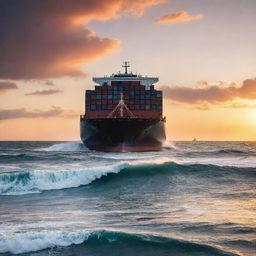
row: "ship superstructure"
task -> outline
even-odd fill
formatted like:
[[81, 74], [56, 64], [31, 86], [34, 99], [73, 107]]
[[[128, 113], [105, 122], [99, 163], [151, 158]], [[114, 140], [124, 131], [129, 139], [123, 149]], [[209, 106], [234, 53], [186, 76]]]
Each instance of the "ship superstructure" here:
[[165, 139], [165, 131], [164, 126], [165, 120], [162, 116], [162, 111], [163, 107], [162, 100], [163, 96], [162, 91], [154, 89], [154, 83], [158, 82], [158, 77], [149, 77], [128, 73], [129, 62], [124, 62], [124, 73], [113, 74], [110, 76], [98, 77], [92, 78], [96, 85], [94, 90], [86, 90], [86, 108], [85, 115], [80, 117], [80, 131], [82, 140], [87, 147], [94, 150], [107, 151], [143, 151], [160, 150]]

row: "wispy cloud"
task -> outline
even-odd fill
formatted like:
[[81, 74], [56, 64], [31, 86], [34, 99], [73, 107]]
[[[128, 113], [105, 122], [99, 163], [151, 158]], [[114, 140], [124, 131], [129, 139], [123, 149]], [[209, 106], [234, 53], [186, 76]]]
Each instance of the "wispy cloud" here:
[[19, 88], [17, 86], [16, 83], [11, 82], [7, 81], [0, 81], [0, 93], [2, 93], [6, 92], [10, 90], [15, 90]]
[[23, 95], [29, 96], [34, 95], [42, 95], [40, 96], [51, 95], [61, 93], [62, 93], [62, 91], [57, 89], [51, 89], [47, 90], [40, 90], [42, 91], [38, 90], [31, 93], [27, 93]]
[[47, 80], [43, 83], [48, 86], [53, 86], [54, 84], [51, 80]]
[[196, 87], [178, 86], [173, 87], [165, 86], [162, 87], [165, 93], [165, 97], [174, 101], [186, 103], [191, 104], [206, 103], [215, 104], [232, 101], [237, 99], [250, 100], [256, 100], [256, 78], [252, 78], [250, 79], [244, 80], [241, 86], [238, 86], [233, 83], [226, 84], [225, 86], [223, 82], [215, 85], [210, 85], [206, 82], [200, 82], [200, 86]]
[[256, 104], [255, 100], [254, 102], [239, 102], [233, 101], [235, 102], [230, 102], [230, 103], [225, 105], [224, 107], [229, 108], [237, 108], [239, 109], [246, 108], [250, 109], [248, 108], [256, 108]]
[[46, 118], [55, 117], [60, 115], [65, 111], [61, 108], [56, 106], [54, 106], [49, 110], [45, 111], [37, 110], [31, 111], [33, 110], [27, 110], [26, 108], [12, 109], [0, 109], [0, 120], [16, 119], [21, 118]]
[[204, 16], [203, 14], [191, 15], [186, 12], [186, 11], [183, 10], [177, 13], [172, 14], [168, 14], [163, 16], [158, 19], [157, 19], [154, 21], [158, 24], [164, 25], [162, 24], [171, 24], [182, 23], [194, 21], [200, 20], [204, 18]]

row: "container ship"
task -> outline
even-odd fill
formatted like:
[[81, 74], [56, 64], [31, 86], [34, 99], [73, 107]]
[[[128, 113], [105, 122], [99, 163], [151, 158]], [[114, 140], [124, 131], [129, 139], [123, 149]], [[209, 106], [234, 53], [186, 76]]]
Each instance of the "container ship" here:
[[127, 71], [130, 66], [128, 62], [124, 62], [124, 72], [119, 72], [110, 76], [98, 77], [94, 77], [93, 80], [96, 84], [94, 90], [86, 90], [85, 95], [85, 114], [80, 116], [80, 136], [85, 146], [92, 150], [108, 152], [119, 152], [158, 151], [162, 149], [162, 145], [166, 138], [165, 131], [165, 125], [166, 119], [162, 116], [163, 106], [163, 96], [162, 91], [154, 89], [154, 84], [158, 82], [159, 78], [138, 75]]

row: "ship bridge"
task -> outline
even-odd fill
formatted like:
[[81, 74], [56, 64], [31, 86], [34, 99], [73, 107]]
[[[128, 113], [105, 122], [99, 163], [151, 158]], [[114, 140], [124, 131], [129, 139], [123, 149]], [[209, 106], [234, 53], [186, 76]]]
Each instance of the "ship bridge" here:
[[93, 80], [96, 83], [100, 85], [102, 85], [106, 84], [110, 86], [113, 81], [121, 82], [126, 81], [139, 81], [141, 85], [145, 85], [147, 88], [153, 84], [158, 82], [159, 81], [158, 77], [150, 77], [133, 74], [131, 71], [129, 74], [127, 68], [130, 67], [128, 62], [126, 61], [122, 67], [126, 68], [125, 69], [125, 72], [123, 73], [112, 74], [111, 76], [97, 77], [93, 77], [92, 81]]

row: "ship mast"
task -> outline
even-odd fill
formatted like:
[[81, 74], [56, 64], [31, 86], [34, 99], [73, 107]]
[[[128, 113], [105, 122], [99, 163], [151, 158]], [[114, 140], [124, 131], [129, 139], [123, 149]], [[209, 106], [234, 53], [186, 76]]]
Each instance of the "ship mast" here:
[[128, 61], [124, 61], [123, 65], [121, 66], [125, 68], [125, 74], [129, 73], [126, 71], [128, 71], [128, 67], [130, 67], [129, 62]]

